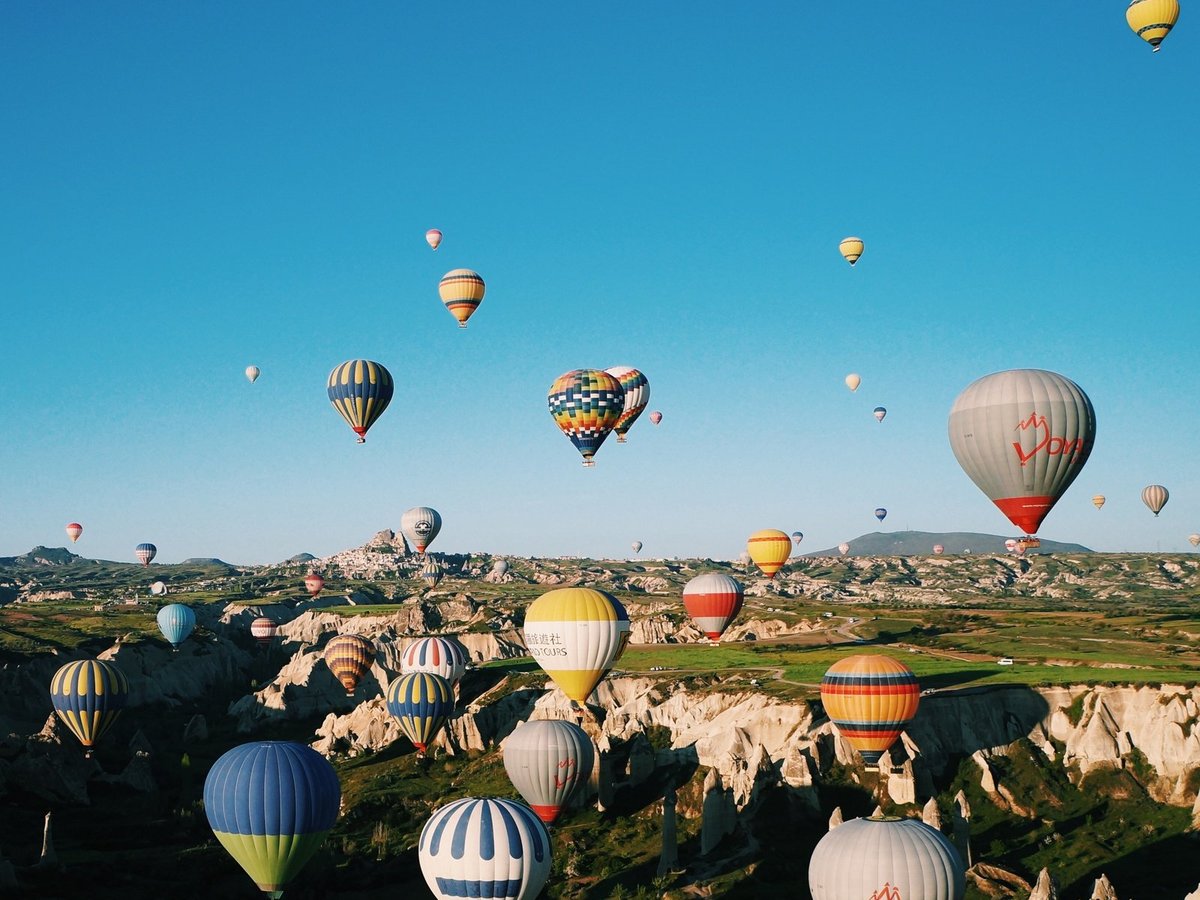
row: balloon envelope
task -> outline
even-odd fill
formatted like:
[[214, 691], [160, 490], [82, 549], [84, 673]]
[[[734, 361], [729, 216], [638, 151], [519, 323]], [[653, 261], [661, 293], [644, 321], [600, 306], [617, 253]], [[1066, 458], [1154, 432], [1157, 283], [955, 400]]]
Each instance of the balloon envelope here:
[[635, 541], [631, 543], [631, 547], [634, 553], [639, 553], [643, 546], [643, 543], [640, 541]]
[[422, 755], [453, 712], [455, 704], [452, 684], [439, 675], [428, 672], [414, 672], [400, 677], [389, 686], [386, 698], [387, 712], [396, 719], [402, 731]]
[[492, 570], [496, 575], [503, 576], [509, 569], [508, 561], [501, 559], [495, 561]]
[[763, 529], [752, 534], [747, 540], [747, 551], [754, 562], [766, 577], [771, 578], [781, 569], [791, 555], [792, 541], [788, 534], [777, 529]]
[[625, 396], [618, 380], [606, 372], [593, 369], [576, 369], [559, 376], [550, 387], [547, 397], [549, 411], [558, 427], [571, 441], [583, 457], [583, 466], [594, 466], [594, 456], [623, 413]]
[[333, 637], [326, 646], [323, 657], [332, 674], [341, 682], [348, 696], [353, 695], [361, 678], [366, 674], [375, 660], [375, 646], [372, 640], [359, 635], [343, 634]]
[[575, 791], [589, 779], [594, 765], [594, 747], [588, 735], [576, 724], [559, 720], [537, 720], [520, 723], [503, 743], [503, 762], [509, 779], [540, 819], [547, 824], [553, 824]]
[[622, 604], [612, 595], [590, 588], [561, 588], [544, 593], [528, 607], [523, 628], [524, 639], [530, 654], [571, 700], [582, 704], [624, 650], [629, 637], [629, 618]]
[[273, 619], [263, 616], [253, 620], [250, 627], [252, 637], [261, 645], [265, 646], [270, 644], [274, 638], [278, 629], [278, 625]]
[[950, 413], [948, 427], [951, 447], [962, 469], [1017, 527], [1034, 535], [1050, 510], [1078, 475], [1091, 452], [1096, 432], [1096, 417], [1090, 400], [1078, 385], [1061, 375], [1043, 370], [1021, 369], [990, 374], [972, 383], [957, 398]]
[[551, 845], [546, 827], [529, 807], [509, 800], [465, 798], [450, 803], [436, 810], [422, 829], [418, 847], [420, 867], [430, 890], [438, 900], [459, 900], [463, 898], [489, 898], [493, 900], [531, 900], [539, 896], [551, 871]]
[[942, 555], [944, 552], [944, 546], [940, 544], [933, 545], [933, 553], [936, 555]]
[[366, 433], [387, 408], [393, 397], [394, 383], [391, 375], [385, 367], [374, 361], [359, 359], [347, 361], [335, 367], [330, 373], [327, 384], [328, 398], [336, 410], [358, 436], [358, 443], [364, 443]]
[[626, 366], [617, 366], [605, 370], [606, 373], [617, 379], [624, 393], [624, 398], [622, 411], [613, 429], [617, 436], [618, 442], [626, 442], [626, 434], [647, 406], [650, 395], [648, 380], [639, 370]]
[[847, 387], [853, 392], [856, 392], [861, 383], [861, 378], [858, 374], [852, 373], [846, 376], [844, 380]]
[[437, 229], [430, 229], [426, 232], [425, 237], [426, 241], [433, 250], [437, 250], [442, 240], [443, 236], [441, 231]]
[[650, 420], [655, 426], [659, 425], [663, 417], [662, 413], [659, 411], [654, 411], [649, 416]]
[[401, 656], [401, 673], [406, 674], [425, 672], [438, 675], [445, 679], [453, 686], [461, 680], [467, 669], [467, 658], [462, 648], [457, 642], [441, 637], [426, 637], [415, 640], [406, 647]]
[[405, 511], [401, 517], [400, 528], [402, 534], [409, 543], [416, 548], [417, 552], [423, 554], [428, 546], [438, 535], [442, 526], [442, 519], [437, 511], [428, 507], [414, 507]]
[[260, 375], [260, 369], [256, 366], [250, 365], [245, 370], [245, 376], [250, 383], [254, 383]]
[[1093, 505], [1098, 509], [1102, 508], [1106, 501], [1106, 497], [1103, 495], [1095, 495], [1092, 499]]
[[683, 589], [683, 602], [688, 614], [700, 630], [712, 640], [717, 641], [741, 610], [744, 598], [744, 588], [735, 578], [719, 573], [707, 573], [692, 578]]
[[815, 847], [809, 863], [808, 880], [813, 900], [941, 900], [963, 900], [966, 894], [964, 865], [953, 845], [938, 831], [919, 820], [880, 816], [867, 819], [852, 819], [830, 830]]
[[278, 897], [318, 849], [337, 818], [341, 796], [337, 773], [326, 759], [307, 746], [291, 742], [262, 741], [238, 745], [215, 761], [204, 782], [204, 807], [210, 826], [218, 840], [261, 890]]
[[155, 581], [150, 586], [150, 593], [157, 596], [165, 595], [167, 592], [167, 585], [162, 581]]
[[1188, 536], [1189, 541], [1193, 547], [1200, 546], [1200, 533], [1194, 533]]
[[168, 641], [176, 648], [185, 641], [195, 627], [195, 615], [192, 609], [185, 605], [176, 603], [164, 606], [158, 611], [157, 622], [161, 632]]
[[887, 414], [887, 410], [882, 407], [876, 407], [873, 412], [874, 416], [878, 422], [882, 422]]
[[459, 328], [466, 328], [468, 319], [473, 315], [484, 297], [486, 288], [484, 281], [477, 272], [467, 269], [454, 269], [443, 276], [439, 284], [439, 294], [443, 303], [459, 323]]
[[852, 237], [843, 238], [839, 245], [839, 251], [850, 265], [853, 267], [865, 251], [865, 245], [862, 239], [857, 237]]
[[882, 754], [893, 744], [916, 714], [920, 692], [916, 677], [906, 665], [885, 655], [856, 655], [841, 659], [827, 670], [821, 682], [821, 697], [827, 714], [842, 736], [860, 753], [867, 764], [874, 767]]
[[1169, 498], [1169, 491], [1162, 485], [1153, 484], [1145, 487], [1141, 494], [1143, 502], [1154, 514], [1157, 517], [1159, 513], [1167, 503]]
[[150, 543], [142, 543], [137, 545], [134, 552], [136, 557], [144, 566], [148, 566], [155, 557], [157, 553], [157, 547]]
[[887, 514], [887, 510], [884, 508], [876, 508], [874, 511], [874, 515], [878, 520], [882, 522], [886, 518]]
[[799, 545], [803, 539], [804, 536], [802, 532], [796, 531], [798, 532], [793, 532], [792, 536], [793, 542], [797, 545]]
[[83, 525], [73, 522], [68, 524], [65, 528], [67, 534], [73, 542], [77, 541], [82, 533], [83, 529]]
[[95, 660], [81, 660], [66, 664], [57, 670], [52, 679], [50, 689], [52, 704], [57, 715], [90, 753], [94, 745], [113, 725], [126, 705], [129, 689], [127, 678], [116, 666], [108, 662]]
[[851, 549], [848, 543], [843, 542], [838, 545], [838, 550], [841, 555], [846, 555], [849, 551]]
[[1152, 46], [1155, 53], [1159, 50], [1162, 41], [1169, 33], [1178, 20], [1180, 9], [1178, 0], [1132, 0], [1126, 11], [1127, 22], [1132, 32]]
[[316, 573], [311, 573], [304, 578], [305, 589], [311, 596], [316, 597], [320, 593], [324, 586], [325, 582], [321, 575]]
[[429, 557], [420, 571], [419, 576], [426, 584], [431, 589], [436, 587], [440, 582], [442, 578], [442, 570], [435, 558]]

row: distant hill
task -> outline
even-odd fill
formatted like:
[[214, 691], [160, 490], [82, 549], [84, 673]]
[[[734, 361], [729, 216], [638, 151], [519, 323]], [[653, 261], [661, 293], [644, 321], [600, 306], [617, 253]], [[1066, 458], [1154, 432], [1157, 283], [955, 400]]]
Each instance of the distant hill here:
[[188, 566], [218, 566], [232, 569], [236, 568], [231, 564], [216, 558], [189, 558], [182, 561], [179, 565]]
[[317, 558], [312, 554], [304, 552], [306, 553], [300, 553], [286, 560], [286, 563], [295, 563], [300, 564], [310, 562]]
[[82, 558], [64, 548], [48, 548], [39, 545], [25, 554], [19, 556], [0, 558], [0, 565], [63, 565]]
[[[1009, 537], [983, 533], [963, 532], [938, 533], [918, 531], [899, 531], [895, 532], [874, 532], [862, 535], [846, 542], [850, 545], [849, 556], [922, 556], [931, 555], [933, 546], [939, 544], [943, 545], [945, 554], [1002, 554], [1006, 552], [1005, 542]], [[1027, 553], [1089, 553], [1093, 551], [1082, 545], [1042, 539], [1040, 549], [1030, 549]], [[800, 556], [837, 556], [840, 552], [835, 548], [798, 554]]]

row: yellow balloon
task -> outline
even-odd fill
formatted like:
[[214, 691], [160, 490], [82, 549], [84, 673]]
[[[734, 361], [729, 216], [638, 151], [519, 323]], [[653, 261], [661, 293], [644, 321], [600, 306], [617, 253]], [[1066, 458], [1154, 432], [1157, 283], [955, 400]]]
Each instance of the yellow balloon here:
[[788, 533], [775, 529], [765, 529], [754, 533], [748, 538], [747, 551], [751, 558], [766, 577], [773, 578], [790, 557], [792, 549], [792, 541]]
[[839, 251], [851, 266], [853, 267], [865, 251], [865, 246], [864, 241], [860, 238], [851, 236], [843, 239], [839, 245]]
[[526, 645], [534, 659], [570, 699], [580, 704], [584, 702], [624, 650], [629, 638], [630, 626], [628, 615], [620, 602], [609, 594], [589, 588], [564, 588], [550, 591], [533, 602], [526, 612], [523, 632]]
[[1155, 53], [1159, 50], [1161, 43], [1175, 24], [1178, 18], [1180, 9], [1178, 0], [1132, 0], [1126, 12], [1127, 23], [1136, 35], [1151, 45]]
[[1092, 501], [1095, 507], [1098, 509], [1102, 508], [1106, 501], [1106, 496], [1097, 494], [1093, 497]]
[[861, 383], [861, 379], [859, 375], [855, 373], [851, 373], [846, 376], [844, 380], [847, 387], [853, 392], [857, 391], [858, 388]]

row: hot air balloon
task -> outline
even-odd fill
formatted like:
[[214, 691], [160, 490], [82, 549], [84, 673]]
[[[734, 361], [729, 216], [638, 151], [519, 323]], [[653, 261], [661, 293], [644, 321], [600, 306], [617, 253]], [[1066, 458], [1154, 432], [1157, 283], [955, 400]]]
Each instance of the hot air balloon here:
[[419, 572], [419, 576], [430, 589], [436, 588], [442, 578], [442, 572], [441, 568], [435, 559], [430, 556]]
[[347, 696], [353, 696], [360, 679], [366, 674], [375, 660], [375, 644], [369, 639], [360, 635], [340, 634], [330, 640], [324, 651], [324, 659], [331, 672], [342, 684], [346, 691]]
[[1014, 552], [1019, 556], [1023, 556], [1028, 548], [1028, 544], [1023, 541], [1016, 541]]
[[73, 543], [77, 541], [82, 533], [83, 529], [83, 525], [73, 522], [66, 525], [65, 529], [67, 534]]
[[873, 412], [873, 416], [876, 418], [877, 422], [882, 422], [886, 416], [887, 412], [886, 408], [882, 407], [876, 407]]
[[510, 800], [465, 798], [450, 803], [436, 810], [422, 829], [418, 847], [420, 867], [430, 890], [437, 900], [459, 900], [472, 897], [496, 900], [531, 900], [539, 896], [551, 871], [551, 845], [546, 826], [527, 806]]
[[858, 374], [852, 373], [846, 376], [844, 380], [846, 385], [852, 392], [856, 392], [861, 383], [861, 378]]
[[128, 679], [116, 666], [108, 662], [95, 660], [81, 660], [66, 664], [57, 670], [51, 681], [50, 691], [54, 711], [85, 748], [85, 756], [90, 758], [95, 744], [113, 725], [125, 706], [129, 691]]
[[869, 767], [875, 767], [881, 755], [889, 749], [916, 714], [920, 692], [916, 677], [907, 666], [885, 655], [854, 655], [838, 661], [826, 671], [821, 684], [821, 697], [827, 714], [843, 738], [858, 750]]
[[541, 820], [548, 825], [554, 822], [577, 789], [586, 784], [593, 770], [595, 755], [592, 740], [577, 724], [560, 720], [534, 720], [519, 724], [503, 742], [503, 759], [505, 769], [511, 782]]
[[1005, 548], [1007, 552], [1011, 553], [1016, 551], [1018, 543], [1015, 539], [1009, 539], [1005, 540]]
[[1189, 535], [1188, 539], [1193, 547], [1200, 546], [1200, 533], [1194, 533]]
[[855, 237], [846, 237], [839, 244], [839, 251], [849, 264], [853, 267], [865, 251], [865, 245], [862, 239]]
[[528, 607], [523, 628], [524, 639], [531, 656], [575, 704], [583, 704], [596, 686], [623, 651], [628, 640], [630, 625], [628, 615], [620, 602], [609, 594], [589, 588], [561, 588], [544, 593]]
[[439, 284], [439, 292], [442, 302], [459, 323], [459, 328], [467, 328], [467, 321], [475, 312], [485, 295], [485, 283], [479, 274], [470, 269], [453, 269], [444, 275]]
[[419, 756], [424, 757], [428, 747], [453, 711], [455, 703], [453, 689], [449, 681], [438, 675], [428, 672], [416, 672], [404, 675], [392, 682], [387, 692], [386, 705], [388, 713], [396, 719], [402, 731], [418, 751]]
[[732, 577], [717, 573], [707, 573], [692, 578], [685, 586], [682, 593], [685, 609], [700, 630], [706, 634], [711, 641], [717, 642], [742, 608], [744, 595], [743, 586]]
[[1154, 52], [1158, 52], [1164, 39], [1178, 20], [1180, 9], [1178, 0], [1132, 0], [1126, 11], [1127, 24], [1136, 35], [1151, 45]]
[[752, 563], [752, 559], [749, 553], [744, 550], [737, 558], [738, 563], [743, 566], [748, 566]]
[[799, 545], [802, 541], [804, 536], [802, 532], [797, 531], [792, 533], [792, 539], [795, 545]]
[[262, 616], [253, 620], [250, 626], [250, 631], [252, 636], [258, 643], [261, 647], [268, 647], [272, 642], [278, 630], [278, 626], [276, 622], [268, 617]]
[[643, 542], [634, 540], [631, 545], [634, 554], [639, 553], [643, 546]]
[[425, 235], [425, 240], [431, 248], [436, 251], [442, 241], [443, 236], [441, 231], [435, 228], [427, 231]]
[[951, 447], [962, 469], [1017, 527], [1031, 535], [1036, 533], [1046, 515], [1078, 475], [1091, 452], [1096, 432], [1096, 418], [1091, 402], [1079, 386], [1063, 376], [1043, 370], [1021, 369], [990, 374], [972, 383], [957, 398], [950, 413], [948, 429]]
[[365, 443], [365, 436], [368, 430], [387, 408], [393, 397], [394, 383], [391, 375], [385, 367], [379, 363], [363, 359], [345, 361], [331, 371], [327, 385], [328, 397], [335, 409], [358, 436], [357, 443]]
[[493, 565], [492, 570], [493, 573], [498, 576], [503, 576], [509, 569], [509, 565], [507, 561], [503, 559], [497, 559]]
[[1153, 512], [1156, 517], [1166, 504], [1169, 498], [1169, 491], [1162, 485], [1153, 484], [1147, 486], [1142, 490], [1141, 497], [1144, 504]]
[[1098, 510], [1102, 508], [1106, 501], [1106, 497], [1103, 495], [1095, 495], [1092, 499], [1092, 503]]
[[808, 870], [809, 887], [813, 900], [961, 900], [965, 897], [965, 867], [956, 849], [941, 832], [919, 820], [884, 816], [848, 820], [830, 830], [817, 845], [810, 859]]
[[874, 511], [874, 516], [881, 522], [886, 518], [887, 514], [887, 510], [884, 508], [876, 508]]
[[157, 553], [157, 549], [155, 545], [150, 543], [142, 543], [137, 545], [134, 552], [136, 558], [140, 561], [143, 566], [148, 566], [155, 557]]
[[174, 603], [162, 607], [157, 613], [157, 623], [163, 635], [171, 644], [175, 651], [185, 641], [195, 627], [195, 614], [191, 608], [182, 604]]
[[624, 393], [622, 412], [613, 428], [619, 443], [626, 443], [626, 434], [648, 404], [650, 393], [648, 381], [642, 372], [634, 368], [625, 366], [617, 366], [605, 370], [606, 373], [617, 379]]
[[336, 771], [326, 759], [311, 748], [298, 743], [281, 741], [260, 741], [238, 745], [224, 754], [214, 763], [205, 780], [203, 795], [205, 812], [215, 837], [262, 891], [275, 898], [281, 897], [287, 884], [293, 880], [322, 843], [337, 818], [342, 794]]
[[324, 586], [325, 582], [322, 576], [317, 573], [310, 573], [304, 579], [304, 585], [307, 592], [313, 597], [318, 596]]
[[663, 414], [659, 411], [652, 411], [649, 416], [651, 422], [656, 426], [658, 426], [662, 420]]
[[161, 581], [155, 581], [150, 586], [150, 591], [152, 595], [159, 596], [167, 594], [167, 585]]
[[454, 641], [441, 637], [426, 637], [415, 640], [406, 647], [401, 656], [401, 674], [424, 673], [436, 674], [445, 679], [453, 686], [458, 684], [467, 670], [467, 658], [461, 646]]
[[547, 396], [549, 410], [555, 422], [583, 456], [583, 465], [588, 468], [594, 465], [594, 456], [622, 414], [624, 407], [623, 391], [617, 379], [605, 372], [593, 369], [576, 369], [559, 376], [552, 384]]
[[842, 556], [846, 555], [850, 550], [850, 544], [844, 542], [839, 544], [837, 549]]
[[763, 529], [752, 534], [747, 541], [747, 552], [766, 578], [773, 579], [776, 574], [786, 563], [791, 554], [792, 540], [786, 533], [777, 529]]
[[944, 546], [940, 544], [935, 544], [933, 547], [933, 553], [936, 555], [942, 555], [944, 552]]
[[245, 370], [245, 376], [252, 385], [258, 378], [260, 374], [260, 370], [258, 366], [250, 365]]
[[424, 554], [428, 545], [437, 537], [442, 526], [442, 521], [439, 513], [434, 509], [427, 507], [414, 507], [404, 512], [401, 518], [400, 527], [401, 532], [407, 541], [415, 547], [418, 553]]

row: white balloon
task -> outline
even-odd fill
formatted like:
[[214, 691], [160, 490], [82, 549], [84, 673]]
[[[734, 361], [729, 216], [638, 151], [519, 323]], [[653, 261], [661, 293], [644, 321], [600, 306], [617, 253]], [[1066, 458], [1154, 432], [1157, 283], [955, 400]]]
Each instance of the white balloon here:
[[401, 656], [401, 674], [408, 674], [424, 672], [441, 676], [453, 685], [457, 684], [466, 672], [467, 659], [460, 644], [442, 637], [427, 637], [415, 640], [406, 647]]
[[810, 860], [808, 872], [810, 891], [814, 900], [840, 900], [878, 898], [889, 900], [960, 900], [965, 897], [965, 870], [958, 852], [940, 832], [919, 820], [882, 817], [852, 819], [828, 832], [817, 845]]
[[440, 515], [436, 510], [428, 507], [416, 507], [408, 510], [401, 516], [400, 530], [405, 538], [418, 552], [423, 554], [428, 546], [436, 537], [440, 531], [442, 523]]
[[554, 822], [571, 797], [589, 778], [593, 770], [595, 754], [591, 739], [577, 724], [561, 720], [537, 720], [520, 723], [503, 743], [503, 762], [510, 781], [542, 821], [548, 824]]

